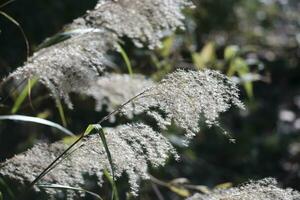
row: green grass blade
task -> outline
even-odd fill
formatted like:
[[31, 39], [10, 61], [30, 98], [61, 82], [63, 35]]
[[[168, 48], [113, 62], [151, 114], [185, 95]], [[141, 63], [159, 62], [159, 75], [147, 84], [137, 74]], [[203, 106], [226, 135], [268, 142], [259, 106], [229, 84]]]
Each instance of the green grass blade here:
[[113, 199], [118, 200], [119, 198], [117, 190], [116, 184], [114, 180], [110, 174], [107, 170], [105, 170], [103, 171], [104, 175], [107, 179], [111, 185], [113, 189], [112, 193], [112, 197], [110, 198]]
[[67, 31], [58, 33], [42, 42], [40, 45], [35, 48], [35, 51], [39, 51], [40, 49], [48, 47], [59, 43], [69, 39], [74, 36], [76, 36], [90, 32], [95, 32], [100, 31], [99, 29], [91, 28], [77, 28], [79, 29], [74, 29]]
[[7, 19], [11, 22], [16, 25], [16, 26], [20, 31], [24, 39], [26, 46], [26, 54], [28, 58], [30, 54], [30, 47], [28, 39], [23, 29], [19, 23], [12, 17], [6, 13], [1, 11], [0, 10], [0, 15], [4, 16]]
[[[6, 190], [8, 195], [11, 199], [15, 199], [15, 196], [11, 189], [9, 187], [1, 177], [0, 178], [0, 186], [4, 187], [2, 188]], [[0, 199], [1, 200], [1, 197]]]
[[22, 115], [2, 115], [1, 117], [0, 115], [0, 120], [13, 120], [17, 121], [30, 122], [44, 125], [52, 127], [59, 130], [64, 133], [68, 135], [75, 135], [72, 132], [58, 124], [51, 121], [40, 118], [28, 116]]
[[32, 78], [34, 79], [29, 79], [28, 82], [27, 86], [26, 86], [20, 94], [15, 102], [11, 111], [12, 114], [15, 114], [20, 108], [20, 107], [24, 101], [27, 96], [30, 95], [31, 91], [31, 90], [35, 84], [36, 84], [38, 80], [37, 78]]
[[60, 190], [71, 190], [84, 192], [93, 196], [94, 197], [95, 197], [100, 200], [103, 200], [99, 195], [95, 193], [88, 190], [82, 188], [76, 187], [67, 186], [58, 184], [39, 184], [36, 186], [43, 188], [62, 189]]
[[122, 47], [122, 46], [118, 44], [118, 49], [125, 63], [127, 68], [130, 75], [133, 75], [133, 72], [131, 63], [129, 58], [126, 52]]
[[[112, 186], [112, 199], [119, 200], [118, 193], [115, 181], [115, 172], [112, 160], [112, 157], [108, 147], [105, 135], [103, 128], [102, 127], [99, 131], [99, 135], [103, 144], [108, 158], [112, 173], [112, 178], [109, 179], [109, 177], [110, 177], [108, 173], [106, 175], [110, 182]], [[105, 174], [105, 171], [104, 172]]]
[[58, 98], [60, 97], [56, 97], [55, 101], [56, 103], [57, 109], [58, 109], [61, 120], [64, 127], [67, 127], [67, 122], [65, 116], [64, 110], [60, 99]]
[[14, 2], [16, 0], [10, 0], [0, 5], [0, 8], [2, 8]]

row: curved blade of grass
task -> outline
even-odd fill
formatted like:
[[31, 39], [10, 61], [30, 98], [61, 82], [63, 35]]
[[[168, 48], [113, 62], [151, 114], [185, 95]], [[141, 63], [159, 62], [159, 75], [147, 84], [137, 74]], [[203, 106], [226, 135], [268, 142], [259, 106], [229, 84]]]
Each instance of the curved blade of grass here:
[[105, 135], [105, 133], [102, 127], [101, 127], [98, 134], [99, 134], [100, 137], [103, 144], [108, 158], [112, 173], [112, 177], [110, 177], [109, 173], [105, 170], [104, 169], [104, 174], [108, 179], [112, 186], [112, 200], [119, 200], [117, 188], [115, 181], [115, 172], [112, 160], [112, 157], [108, 147]]
[[0, 15], [4, 16], [7, 19], [11, 22], [16, 25], [16, 26], [20, 31], [24, 39], [26, 46], [26, 54], [28, 58], [30, 54], [30, 47], [28, 39], [23, 29], [19, 23], [12, 17], [6, 13], [1, 11], [0, 10]]
[[72, 132], [58, 124], [51, 121], [40, 118], [28, 116], [22, 115], [2, 115], [1, 117], [0, 115], [0, 120], [13, 120], [17, 121], [30, 122], [44, 125], [52, 127], [59, 130], [68, 135], [75, 135]]
[[[147, 88], [149, 89], [145, 90], [142, 92], [133, 97], [121, 105], [115, 110], [110, 113], [100, 120], [97, 124], [93, 124], [88, 126], [84, 133], [82, 133], [78, 139], [72, 144], [63, 152], [51, 163], [29, 184], [28, 188], [30, 188], [34, 185], [43, 177], [49, 172], [51, 171], [52, 167], [56, 165], [57, 161], [58, 162], [77, 144], [87, 135], [89, 134], [94, 130], [101, 130], [102, 128], [100, 124], [108, 119], [109, 119], [109, 117], [117, 113], [121, 110], [121, 108], [125, 106], [135, 99], [141, 96], [147, 91], [151, 88]], [[117, 195], [116, 196], [116, 200], [118, 200], [119, 199]]]
[[10, 0], [0, 5], [0, 8], [2, 8], [10, 4], [11, 3], [12, 3], [16, 0]]
[[64, 190], [68, 190], [81, 191], [91, 195], [95, 197], [100, 200], [103, 200], [99, 195], [95, 193], [85, 189], [81, 188], [68, 186], [56, 184], [38, 184], [37, 186], [39, 187], [46, 188], [59, 189]]
[[[0, 186], [2, 186], [7, 192], [7, 193], [11, 199], [15, 199], [15, 196], [11, 189], [9, 187], [1, 177], [0, 178]], [[0, 195], [0, 200], [1, 200], [1, 196]]]
[[133, 75], [133, 72], [131, 63], [129, 58], [126, 52], [122, 47], [122, 46], [118, 44], [118, 49], [127, 67], [128, 71], [130, 75]]
[[100, 29], [92, 28], [77, 28], [79, 29], [75, 29], [59, 33], [58, 33], [42, 42], [36, 49], [35, 47], [35, 51], [37, 51], [43, 48], [44, 48], [57, 44], [66, 40], [72, 37], [73, 36], [80, 35], [91, 32], [97, 32], [101, 31]]
[[64, 127], [67, 127], [67, 122], [65, 116], [64, 110], [60, 99], [59, 99], [57, 96], [55, 100], [57, 108], [58, 109], [61, 120]]
[[116, 184], [114, 180], [110, 174], [107, 170], [103, 170], [104, 175], [107, 179], [111, 185], [113, 189], [112, 194], [112, 195], [111, 199], [114, 200], [112, 199], [118, 200], [119, 198], [117, 189]]
[[30, 96], [31, 90], [36, 83], [37, 83], [38, 79], [36, 78], [32, 79], [29, 79], [28, 82], [27, 86], [26, 86], [18, 97], [14, 104], [12, 109], [11, 112], [13, 114], [15, 114], [17, 112], [27, 96]]

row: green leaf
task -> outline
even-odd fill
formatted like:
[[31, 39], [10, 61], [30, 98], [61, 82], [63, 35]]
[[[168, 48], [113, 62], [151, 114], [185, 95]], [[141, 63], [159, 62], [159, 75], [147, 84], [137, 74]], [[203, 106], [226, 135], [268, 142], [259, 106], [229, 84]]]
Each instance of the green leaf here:
[[57, 109], [58, 109], [61, 120], [64, 127], [67, 127], [67, 122], [65, 116], [64, 110], [60, 99], [61, 98], [57, 97], [55, 99]]
[[67, 31], [55, 34], [55, 35], [47, 39], [38, 46], [35, 50], [36, 51], [40, 50], [40, 49], [44, 48], [57, 44], [66, 40], [72, 37], [73, 36], [81, 35], [86, 33], [88, 32], [92, 32], [99, 31], [98, 29], [90, 28], [77, 28], [79, 29], [74, 29]]
[[1, 190], [0, 193], [0, 200], [3, 200], [3, 196]]
[[15, 102], [11, 111], [12, 114], [15, 114], [17, 112], [27, 96], [29, 96], [31, 92], [31, 90], [35, 84], [36, 84], [38, 80], [37, 78], [32, 78], [34, 79], [29, 79], [28, 82], [27, 86], [26, 86], [20, 94]]
[[[236, 63], [235, 63], [237, 70], [238, 75], [241, 77], [246, 75], [250, 73], [249, 67], [245, 60], [243, 59], [238, 59], [240, 58], [236, 59]], [[246, 81], [243, 85], [248, 97], [251, 99], [252, 97], [253, 99], [253, 82], [251, 81]]]
[[[236, 73], [237, 73], [239, 77], [243, 77], [249, 74], [250, 74], [249, 66], [243, 58], [238, 57], [238, 58], [233, 59], [230, 63], [229, 70], [228, 69], [227, 74], [228, 76], [232, 76]], [[243, 85], [248, 97], [251, 99], [252, 99], [254, 95], [253, 94], [253, 82], [251, 81], [245, 81], [243, 84]]]
[[99, 124], [89, 124], [84, 133], [84, 137], [85, 136], [89, 135], [92, 131], [96, 130], [98, 133], [102, 128], [103, 127]]
[[2, 8], [14, 2], [16, 0], [9, 0], [4, 3], [0, 5], [0, 8]]
[[[10, 188], [2, 178], [0, 176], [0, 186], [6, 191], [8, 195], [11, 199], [15, 199], [15, 195], [14, 194]], [[2, 194], [1, 195], [2, 197]]]
[[193, 62], [196, 66], [198, 69], [202, 69], [206, 67], [208, 65], [215, 62], [216, 60], [216, 52], [214, 43], [210, 42], [209, 42], [202, 48], [201, 52], [197, 53], [192, 53], [192, 56]]
[[189, 190], [188, 190], [183, 187], [176, 186], [172, 185], [169, 185], [169, 189], [173, 192], [182, 197], [186, 197], [185, 198], [190, 196], [190, 194]]
[[109, 172], [105, 169], [103, 171], [104, 175], [107, 179], [110, 184], [111, 184], [112, 190], [112, 195], [111, 199], [114, 200], [112, 199], [118, 200], [119, 198], [117, 189], [116, 184], [114, 178], [113, 179]]
[[238, 55], [238, 53], [240, 50], [238, 46], [234, 45], [230, 45], [226, 47], [224, 52], [224, 56], [225, 60], [230, 60], [234, 58]]
[[215, 189], [219, 189], [223, 190], [231, 188], [233, 185], [231, 182], [224, 182], [226, 183], [222, 183], [215, 186]]
[[[119, 200], [117, 188], [115, 181], [115, 172], [113, 163], [111, 154], [108, 147], [104, 131], [102, 127], [99, 131], [99, 135], [104, 146], [109, 162], [111, 168], [112, 176], [111, 180], [109, 180], [112, 186], [112, 200]], [[108, 173], [106, 175], [108, 178]]]
[[[7, 19], [11, 22], [16, 25], [16, 26], [20, 31], [25, 41], [26, 47], [27, 57], [29, 57], [30, 53], [30, 47], [28, 39], [23, 29], [19, 23], [12, 17], [6, 13], [1, 11], [0, 10], [0, 15], [4, 16]], [[13, 2], [14, 1], [9, 1], [3, 5], [1, 6], [4, 6], [8, 4], [9, 3]]]
[[204, 194], [208, 194], [212, 192], [211, 191], [207, 186], [201, 185], [197, 185], [193, 187], [193, 189], [200, 192]]
[[159, 51], [163, 58], [168, 58], [170, 56], [172, 48], [174, 44], [175, 38], [175, 36], [170, 36], [163, 40], [162, 44], [162, 48]]
[[68, 190], [81, 191], [91, 195], [96, 198], [100, 200], [103, 200], [99, 195], [95, 193], [85, 189], [77, 187], [65, 186], [66, 185], [52, 184], [37, 184], [38, 187], [47, 188], [57, 189]]
[[128, 71], [130, 75], [133, 75], [133, 72], [131, 63], [129, 58], [126, 52], [122, 47], [122, 46], [118, 44], [118, 49], [127, 67]]
[[0, 120], [11, 120], [27, 122], [31, 122], [48, 126], [52, 127], [59, 130], [68, 135], [75, 135], [72, 132], [58, 124], [51, 121], [40, 118], [28, 116], [22, 115], [2, 115], [1, 117], [0, 115]]

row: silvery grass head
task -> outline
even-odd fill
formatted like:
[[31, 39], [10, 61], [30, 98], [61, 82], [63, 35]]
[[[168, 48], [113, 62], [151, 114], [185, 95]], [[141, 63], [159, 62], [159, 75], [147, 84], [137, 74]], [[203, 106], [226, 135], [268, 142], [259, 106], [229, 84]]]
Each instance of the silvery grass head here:
[[[115, 128], [110, 128], [105, 130], [107, 143], [111, 153], [116, 177], [120, 177], [124, 172], [128, 175], [132, 193], [137, 194], [139, 186], [140, 179], [149, 179], [148, 173], [148, 165], [155, 167], [163, 166], [166, 162], [169, 156], [172, 155], [179, 158], [174, 148], [166, 138], [145, 124], [136, 123], [138, 124], [128, 124], [119, 126]], [[96, 176], [98, 181], [98, 185], [102, 186], [103, 180], [103, 170], [111, 168], [104, 148], [98, 135], [91, 135], [75, 147], [75, 151], [72, 154], [49, 173], [38, 183], [43, 184], [53, 183], [75, 187], [84, 187], [86, 176]], [[25, 185], [34, 180], [47, 166], [56, 157], [66, 149], [67, 145], [62, 142], [58, 142], [51, 144], [41, 143], [36, 145], [31, 149], [24, 153], [16, 156], [1, 164], [0, 175], [16, 181]], [[56, 192], [52, 190], [48, 190], [52, 194]]]
[[[107, 97], [108, 101], [122, 101], [124, 97], [121, 95], [129, 88], [135, 91], [136, 86], [130, 85], [131, 82], [136, 85], [139, 81], [144, 80], [145, 86], [151, 86], [143, 91], [138, 96], [123, 107], [118, 109], [125, 115], [130, 116], [141, 113], [145, 113], [156, 120], [162, 129], [167, 129], [172, 120], [178, 126], [186, 130], [186, 137], [190, 140], [199, 130], [199, 120], [204, 120], [209, 126], [214, 125], [219, 126], [218, 119], [219, 115], [229, 109], [233, 105], [243, 109], [243, 105], [239, 100], [237, 87], [230, 79], [216, 71], [209, 70], [199, 71], [189, 71], [177, 70], [158, 83], [148, 82], [141, 76], [136, 76], [132, 78], [127, 75], [108, 75], [97, 87], [102, 88], [99, 92], [103, 92]], [[174, 148], [164, 135], [143, 123], [133, 123], [124, 125], [114, 128], [106, 129], [107, 144], [112, 156], [113, 165], [116, 171], [116, 177], [120, 177], [124, 171], [128, 174], [132, 192], [136, 195], [138, 188], [138, 182], [142, 179], [148, 179], [148, 165], [156, 167], [165, 165], [170, 154], [177, 159], [178, 157]], [[41, 180], [45, 183], [58, 183], [73, 186], [80, 186], [84, 185], [83, 175], [85, 174], [97, 176], [100, 184], [102, 181], [102, 173], [104, 169], [109, 169], [108, 157], [104, 150], [103, 146], [97, 136], [91, 135], [82, 142], [80, 148], [70, 157], [66, 159]], [[58, 153], [63, 151], [66, 147], [61, 141], [50, 145], [45, 144], [37, 145], [27, 152], [17, 156], [5, 162], [0, 170], [0, 174], [6, 177], [14, 179], [22, 183], [32, 181]], [[107, 80], [116, 80], [121, 81], [116, 86], [124, 88], [115, 90], [113, 86], [113, 82]], [[104, 97], [95, 95], [95, 98], [99, 97], [98, 101], [102, 101]], [[123, 80], [125, 84], [120, 84]], [[109, 88], [106, 84], [111, 84]], [[164, 111], [163, 115], [159, 114]]]
[[126, 37], [131, 39], [137, 47], [146, 46], [151, 49], [161, 45], [160, 41], [163, 37], [172, 33], [178, 28], [184, 28], [183, 22], [184, 16], [181, 11], [187, 7], [192, 7], [193, 4], [188, 0], [114, 0], [116, 1], [108, 0], [100, 0], [94, 10], [88, 12], [86, 16], [75, 20], [73, 24], [71, 24], [70, 28], [86, 27], [91, 27], [96, 28], [103, 27], [118, 35], [120, 37]]
[[241, 186], [223, 190], [217, 189], [208, 194], [201, 194], [199, 193], [185, 200], [300, 200], [300, 193], [289, 188], [285, 189], [279, 187], [277, 181], [272, 178], [267, 178], [257, 181], [251, 181], [247, 183], [241, 185]]
[[[37, 52], [26, 62], [24, 66], [19, 68], [7, 77], [7, 79], [13, 78], [18, 81], [22, 81], [26, 79], [34, 78], [38, 78], [41, 83], [48, 87], [54, 98], [63, 98], [66, 104], [71, 108], [73, 107], [68, 94], [74, 91], [85, 90], [91, 86], [91, 83], [95, 82], [98, 72], [103, 72], [108, 62], [109, 62], [104, 51], [107, 50], [114, 44], [111, 42], [115, 40], [114, 35], [108, 34], [104, 31], [99, 30], [95, 30], [92, 32], [86, 33], [83, 35], [77, 35], [67, 40], [46, 48], [41, 49]], [[106, 37], [106, 41], [102, 39]]]
[[[71, 37], [65, 41], [44, 48], [35, 53], [24, 65], [10, 75], [7, 79], [25, 80], [33, 77], [37, 78], [47, 87], [55, 98], [60, 98], [64, 99], [69, 108], [73, 108], [69, 96], [70, 92], [76, 92], [84, 90], [94, 83], [98, 73], [103, 71], [111, 62], [106, 55], [108, 51], [117, 51], [117, 45], [123, 37], [131, 38], [138, 48], [143, 46], [152, 48], [160, 46], [160, 41], [163, 37], [171, 34], [177, 28], [183, 28], [183, 18], [182, 9], [192, 5], [185, 0], [99, 0], [95, 8], [65, 27], [65, 32], [60, 35]], [[45, 43], [51, 44], [48, 39]]]
[[166, 129], [172, 122], [179, 127], [185, 130], [187, 139], [191, 139], [200, 130], [199, 123], [201, 121], [205, 122], [208, 126], [219, 126], [218, 118], [220, 114], [228, 110], [232, 105], [242, 109], [245, 107], [239, 99], [239, 91], [235, 83], [229, 78], [216, 71], [212, 70], [192, 71], [176, 70], [158, 83], [156, 83], [141, 75], [137, 75], [131, 76], [127, 75], [111, 74], [99, 78], [97, 84], [85, 92], [95, 98], [97, 110], [101, 109], [104, 104], [108, 106], [109, 112], [115, 109], [120, 105], [131, 97], [146, 89], [143, 94], [121, 109], [121, 113], [130, 119], [139, 114], [145, 114], [156, 121], [161, 129]]

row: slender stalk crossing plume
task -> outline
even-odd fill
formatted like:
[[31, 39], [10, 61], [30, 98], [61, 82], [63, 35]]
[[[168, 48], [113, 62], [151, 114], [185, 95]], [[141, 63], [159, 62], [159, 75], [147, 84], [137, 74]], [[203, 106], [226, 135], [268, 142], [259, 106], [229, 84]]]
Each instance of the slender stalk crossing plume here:
[[[128, 75], [111, 75], [104, 77], [100, 80], [99, 90], [94, 90], [107, 97], [108, 101], [120, 103], [124, 98], [124, 92], [114, 88], [113, 86], [119, 87], [121, 83], [127, 83], [125, 89], [132, 89], [131, 93], [135, 92], [137, 88], [131, 85], [141, 81], [146, 87], [151, 86], [141, 96], [125, 106], [122, 110], [123, 114], [130, 117], [136, 114], [145, 113], [156, 120], [161, 129], [165, 129], [172, 121], [185, 130], [187, 138], [190, 139], [199, 131], [199, 122], [202, 118], [209, 126], [214, 125], [219, 125], [217, 120], [220, 114], [229, 109], [232, 105], [244, 108], [238, 97], [238, 90], [233, 82], [228, 78], [215, 71], [208, 70], [202, 71], [185, 71], [179, 70], [170, 74], [160, 82], [156, 84], [138, 75], [130, 79]], [[148, 164], [155, 167], [164, 165], [170, 155], [178, 159], [175, 149], [164, 136], [147, 125], [140, 123], [135, 123], [120, 126], [116, 128], [107, 129], [106, 134], [108, 146], [112, 154], [113, 164], [116, 171], [116, 177], [120, 177], [124, 171], [128, 174], [132, 192], [136, 195], [139, 180], [149, 178], [147, 174]], [[43, 181], [49, 183], [57, 183], [74, 186], [80, 186], [84, 185], [83, 174], [93, 175], [98, 177], [100, 184], [102, 181], [102, 171], [109, 168], [108, 160], [103, 147], [96, 136], [93, 135], [85, 139], [80, 148], [68, 158], [64, 160], [52, 171], [44, 177]], [[2, 164], [0, 174], [11, 179], [15, 179], [20, 182], [23, 183], [32, 181], [47, 164], [67, 148], [61, 141], [50, 145], [44, 144], [37, 145], [27, 152], [11, 159]], [[93, 94], [99, 102], [103, 102], [104, 96]], [[116, 80], [117, 85], [111, 84], [111, 80]]]
[[[176, 151], [166, 137], [161, 133], [173, 124], [184, 130], [186, 141], [191, 140], [200, 130], [200, 121], [204, 122], [209, 126], [219, 126], [218, 117], [232, 107], [245, 108], [240, 100], [236, 84], [227, 77], [214, 70], [192, 71], [178, 70], [170, 74], [160, 82], [155, 82], [142, 75], [132, 75], [108, 74], [104, 72], [107, 65], [112, 62], [108, 56], [109, 51], [117, 51], [119, 41], [123, 38], [130, 38], [136, 46], [152, 49], [161, 45], [160, 40], [171, 33], [177, 28], [183, 28], [183, 18], [182, 10], [192, 4], [185, 0], [100, 0], [95, 8], [65, 27], [65, 32], [70, 38], [54, 45], [44, 47], [33, 55], [24, 65], [8, 76], [8, 80], [12, 78], [21, 81], [28, 78], [37, 77], [51, 92], [55, 98], [62, 98], [71, 109], [72, 105], [69, 95], [72, 92], [88, 95], [94, 98], [96, 102], [96, 110], [101, 110], [104, 106], [111, 112], [117, 111], [129, 120], [138, 115], [145, 115], [154, 120], [158, 126], [152, 127], [143, 121], [129, 123], [105, 129], [105, 134], [108, 148], [110, 152], [114, 171], [111, 171], [110, 157], [105, 144], [101, 143], [100, 137], [96, 135], [86, 136], [59, 159], [57, 163], [37, 183], [50, 184], [58, 184], [73, 187], [85, 187], [87, 176], [97, 177], [98, 185], [102, 186], [104, 173], [107, 169], [116, 179], [126, 173], [133, 194], [138, 194], [139, 181], [149, 179], [148, 170], [149, 166], [155, 167], [164, 166], [170, 156], [179, 159]], [[41, 143], [36, 145], [31, 149], [0, 164], [0, 175], [6, 179], [14, 180], [24, 185], [34, 181], [47, 166], [69, 147], [61, 141], [51, 144]], [[57, 195], [57, 190], [46, 189], [53, 196]], [[68, 192], [68, 197], [72, 200], [76, 192]], [[110, 115], [110, 120], [114, 120], [115, 115]], [[35, 185], [35, 189], [39, 192], [39, 186]], [[137, 94], [142, 94], [133, 99]]]
[[[154, 167], [163, 166], [170, 155], [179, 158], [175, 150], [168, 140], [150, 127], [144, 124], [132, 124], [122, 125], [115, 128], [110, 128], [106, 130], [106, 139], [112, 156], [116, 177], [120, 177], [125, 171], [128, 175], [132, 194], [137, 194], [140, 179], [149, 179], [147, 171], [149, 163]], [[110, 167], [105, 150], [98, 135], [91, 135], [75, 147], [73, 152], [68, 158], [64, 160], [40, 181], [40, 183], [54, 183], [64, 185], [80, 187], [84, 187], [85, 181], [85, 177], [90, 176], [96, 176], [100, 186], [103, 181], [103, 170], [108, 169], [109, 171]], [[16, 156], [1, 164], [0, 175], [25, 185], [34, 180], [49, 163], [67, 148], [67, 145], [62, 142], [58, 142], [51, 144], [41, 143], [36, 145], [31, 149], [24, 153]], [[57, 191], [48, 190], [53, 194]]]
[[83, 92], [95, 98], [96, 102], [96, 109], [100, 110], [104, 105], [108, 106], [108, 110], [112, 111], [131, 97], [147, 89], [145, 93], [125, 106], [122, 110], [122, 114], [131, 119], [134, 115], [145, 114], [154, 119], [158, 124], [160, 128], [165, 129], [170, 125], [172, 121], [178, 126], [185, 130], [187, 138], [191, 138], [200, 130], [199, 123], [201, 121], [205, 122], [208, 126], [214, 125], [219, 126], [218, 119], [219, 115], [229, 109], [232, 105], [242, 109], [245, 107], [239, 99], [239, 91], [235, 83], [227, 77], [216, 71], [211, 70], [195, 71], [191, 71], [177, 70], [158, 83], [152, 81], [141, 75], [136, 75], [132, 77], [128, 75], [111, 74], [99, 78], [97, 84], [88, 90]]
[[169, 75], [153, 88], [147, 91], [144, 95], [133, 102], [134, 106], [125, 107], [123, 110], [124, 113], [130, 116], [133, 111], [134, 114], [145, 113], [154, 118], [163, 129], [173, 121], [178, 126], [182, 128], [186, 131], [186, 135], [188, 139], [193, 137], [200, 130], [199, 125], [200, 120], [204, 121], [209, 126], [215, 125], [218, 126], [219, 124], [217, 120], [220, 114], [226, 111], [233, 105], [243, 109], [244, 106], [239, 99], [238, 89], [235, 83], [225, 76], [216, 71], [211, 70], [195, 71], [188, 71], [178, 70]]
[[211, 192], [213, 193], [207, 194], [202, 194], [198, 193], [186, 200], [219, 200], [223, 199], [230, 200], [254, 200], [252, 199], [259, 200], [296, 200], [300, 199], [300, 193], [289, 188], [285, 189], [279, 188], [276, 180], [272, 178], [268, 178], [257, 181], [251, 181], [238, 187], [236, 187], [224, 190], [215, 190]]
[[144, 46], [151, 48], [160, 46], [160, 39], [170, 34], [177, 28], [183, 28], [183, 21], [184, 17], [181, 12], [183, 8], [193, 5], [186, 0], [99, 0], [94, 10], [87, 12], [85, 16], [77, 19], [71, 24], [65, 27], [65, 33], [71, 38], [58, 44], [46, 47], [35, 53], [25, 64], [16, 71], [9, 75], [7, 79], [13, 78], [19, 80], [23, 80], [33, 77], [37, 77], [45, 86], [49, 88], [53, 96], [63, 98], [69, 107], [72, 108], [72, 104], [69, 97], [69, 93], [84, 90], [93, 84], [98, 73], [104, 70], [108, 63], [108, 59], [106, 55], [108, 50], [117, 51], [117, 43], [124, 37], [130, 38], [138, 48]]

